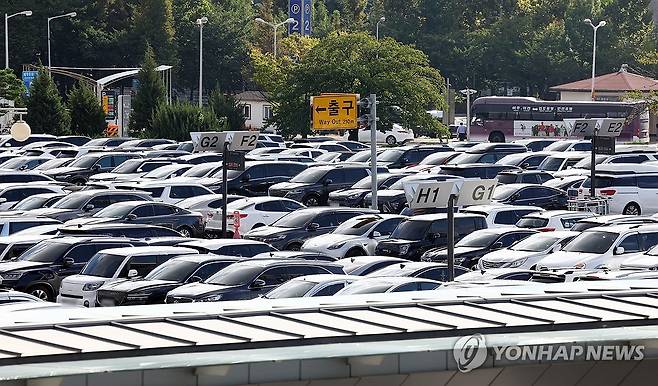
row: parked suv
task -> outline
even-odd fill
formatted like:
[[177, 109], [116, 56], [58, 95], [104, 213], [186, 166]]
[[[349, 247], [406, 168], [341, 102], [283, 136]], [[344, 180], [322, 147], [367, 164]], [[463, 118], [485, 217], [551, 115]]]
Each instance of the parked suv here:
[[104, 173], [109, 172], [116, 167], [120, 165], [128, 159], [139, 158], [141, 155], [134, 153], [94, 153], [85, 155], [77, 159], [67, 166], [47, 170], [43, 173], [59, 181], [80, 185], [84, 185], [88, 181], [90, 176], [100, 173]]
[[316, 206], [327, 205], [329, 194], [334, 191], [350, 187], [363, 178], [370, 175], [369, 167], [363, 166], [334, 165], [330, 166], [318, 166], [307, 169], [297, 175], [288, 182], [276, 184], [270, 187], [269, 192], [269, 196], [276, 196], [288, 198], [302, 203], [307, 206]]
[[[253, 161], [246, 163], [244, 171], [235, 171], [231, 170], [227, 171], [227, 190], [232, 194], [250, 196], [255, 196], [268, 195], [268, 189], [273, 185], [284, 182], [288, 182], [292, 178], [306, 169], [309, 165], [297, 162]], [[212, 186], [211, 190], [220, 191], [216, 188], [221, 188], [221, 183], [216, 186]]]
[[278, 286], [296, 277], [317, 274], [344, 274], [341, 266], [333, 263], [317, 260], [267, 259], [256, 259], [238, 262], [229, 266], [201, 283], [187, 284], [169, 292], [166, 299], [166, 303], [205, 302], [210, 301], [250, 299], [263, 295]]
[[389, 169], [398, 169], [417, 165], [426, 157], [437, 152], [450, 152], [454, 150], [446, 145], [438, 145], [434, 146], [410, 146], [388, 149], [377, 156], [377, 163], [385, 166]]
[[504, 157], [511, 154], [525, 153], [529, 151], [526, 146], [521, 144], [507, 143], [481, 143], [469, 148], [462, 154], [452, 159], [449, 163], [456, 165], [461, 164], [480, 163], [493, 164]]
[[497, 177], [500, 172], [519, 169], [515, 167], [507, 165], [485, 164], [480, 163], [478, 164], [467, 164], [443, 165], [438, 167], [439, 173], [466, 178], [471, 178], [492, 179]]
[[[379, 243], [375, 250], [375, 255], [388, 255], [418, 261], [423, 253], [430, 249], [447, 245], [447, 214], [429, 214], [411, 217], [401, 222], [393, 232], [390, 238]], [[474, 231], [487, 228], [486, 218], [481, 215], [458, 213], [454, 214], [455, 224], [454, 238], [456, 242]]]

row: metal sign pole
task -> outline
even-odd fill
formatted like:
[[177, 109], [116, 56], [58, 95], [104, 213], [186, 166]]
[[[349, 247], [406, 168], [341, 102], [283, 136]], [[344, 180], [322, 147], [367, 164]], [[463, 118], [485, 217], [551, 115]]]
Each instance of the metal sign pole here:
[[223, 201], [222, 206], [222, 237], [227, 239], [227, 197], [228, 193], [227, 182], [227, 175], [226, 160], [227, 160], [230, 143], [225, 141], [223, 148], [222, 167], [222, 197]]
[[448, 282], [454, 281], [454, 227], [455, 223], [454, 219], [454, 215], [455, 195], [451, 194], [448, 200], [447, 213], [447, 220], [448, 224], [447, 231], [447, 256]]
[[591, 158], [591, 165], [590, 169], [591, 169], [590, 181], [591, 185], [590, 190], [590, 195], [592, 199], [596, 198], [595, 188], [596, 184], [595, 185], [596, 161], [596, 141], [597, 137], [595, 132], [591, 140], [592, 145]]
[[376, 107], [377, 103], [376, 98], [376, 94], [370, 94], [370, 114], [371, 154], [371, 184], [372, 210], [378, 210], [377, 185], [378, 185], [377, 168], [377, 143], [376, 139], [377, 133], [377, 114]]

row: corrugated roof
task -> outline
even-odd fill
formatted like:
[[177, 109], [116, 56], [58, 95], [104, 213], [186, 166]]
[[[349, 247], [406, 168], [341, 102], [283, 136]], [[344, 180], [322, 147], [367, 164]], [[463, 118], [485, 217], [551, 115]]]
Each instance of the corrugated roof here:
[[[619, 71], [595, 77], [595, 91], [601, 92], [638, 91], [651, 91], [658, 90], [658, 80], [629, 72], [624, 64]], [[551, 87], [550, 91], [578, 91], [587, 92], [591, 90], [591, 78], [581, 80]]]
[[242, 102], [259, 101], [267, 101], [268, 99], [268, 94], [261, 91], [244, 91], [240, 93], [235, 95], [235, 98]]

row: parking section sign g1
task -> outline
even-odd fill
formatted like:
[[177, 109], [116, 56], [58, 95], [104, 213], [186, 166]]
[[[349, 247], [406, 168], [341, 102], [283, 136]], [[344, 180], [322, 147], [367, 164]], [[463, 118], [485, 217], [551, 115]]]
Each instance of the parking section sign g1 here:
[[457, 206], [462, 206], [482, 205], [489, 204], [492, 200], [493, 194], [498, 181], [494, 180], [470, 180], [468, 181], [463, 181], [459, 190], [459, 196], [457, 202]]

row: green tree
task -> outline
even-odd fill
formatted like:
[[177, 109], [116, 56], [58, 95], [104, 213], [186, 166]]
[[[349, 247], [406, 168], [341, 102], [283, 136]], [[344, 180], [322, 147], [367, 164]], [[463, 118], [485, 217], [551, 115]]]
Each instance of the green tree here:
[[174, 40], [175, 36], [172, 5], [172, 0], [141, 0], [138, 7], [135, 12], [133, 25], [135, 34], [143, 43], [136, 48], [141, 49], [148, 43], [154, 51], [156, 60], [164, 64], [174, 65], [176, 62], [176, 53]]
[[147, 131], [146, 135], [150, 137], [166, 138], [178, 141], [186, 141], [190, 140], [190, 132], [205, 131], [222, 131], [225, 127], [215, 116], [213, 112], [208, 109], [204, 109], [197, 106], [186, 103], [176, 104], [169, 105], [163, 104], [154, 111], [152, 123], [154, 127]]
[[70, 116], [64, 104], [56, 86], [48, 72], [43, 68], [41, 68], [35, 80], [31, 83], [30, 94], [26, 102], [28, 113], [25, 121], [30, 125], [33, 133], [42, 133], [56, 135], [56, 136], [69, 134], [70, 124]]
[[94, 92], [87, 86], [79, 82], [69, 91], [67, 103], [69, 108], [71, 119], [70, 130], [72, 134], [79, 135], [85, 135], [91, 137], [103, 136], [103, 132], [107, 125], [105, 119], [105, 113]]
[[215, 115], [219, 121], [224, 122], [228, 130], [239, 130], [244, 129], [245, 119], [242, 106], [239, 100], [237, 100], [234, 96], [222, 94], [222, 93], [218, 87], [216, 90], [211, 93], [208, 102], [208, 107]]
[[132, 100], [132, 112], [130, 118], [130, 129], [133, 135], [143, 135], [144, 131], [152, 133], [152, 120], [153, 114], [157, 107], [165, 102], [165, 88], [162, 81], [156, 71], [156, 65], [153, 51], [148, 44], [142, 65], [137, 77], [139, 84], [137, 92], [135, 96]]
[[419, 134], [437, 135], [442, 134], [440, 124], [425, 111], [443, 107], [443, 79], [439, 71], [431, 67], [426, 55], [413, 47], [399, 43], [390, 38], [377, 41], [370, 35], [359, 33], [332, 36], [322, 39], [296, 62], [283, 57], [276, 63], [269, 62], [264, 57], [254, 53], [255, 76], [270, 93], [274, 108], [274, 116], [272, 120], [287, 136], [310, 134], [309, 118], [310, 114], [309, 100], [311, 96], [329, 92], [344, 92], [365, 95], [376, 93], [380, 102], [378, 113], [382, 130], [390, 128], [394, 122], [412, 128]]
[[21, 95], [25, 94], [25, 88], [23, 83], [14, 73], [11, 69], [2, 69], [0, 72], [0, 97], [8, 100], [17, 101]]

